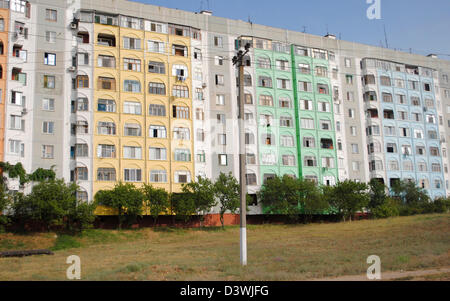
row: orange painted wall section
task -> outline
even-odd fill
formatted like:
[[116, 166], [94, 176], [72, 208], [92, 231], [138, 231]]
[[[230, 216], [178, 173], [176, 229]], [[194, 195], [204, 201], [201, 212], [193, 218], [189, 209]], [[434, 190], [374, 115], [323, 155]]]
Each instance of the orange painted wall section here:
[[5, 104], [7, 100], [7, 88], [6, 84], [7, 80], [7, 66], [8, 48], [9, 50], [8, 43], [9, 21], [9, 10], [1, 8], [0, 11], [0, 20], [3, 20], [3, 31], [0, 31], [0, 64], [1, 68], [0, 85], [0, 161], [4, 161], [5, 133]]

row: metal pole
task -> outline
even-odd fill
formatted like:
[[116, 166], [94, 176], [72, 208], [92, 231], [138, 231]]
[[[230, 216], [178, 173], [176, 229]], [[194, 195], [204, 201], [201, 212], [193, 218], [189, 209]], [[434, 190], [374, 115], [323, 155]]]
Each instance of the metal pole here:
[[242, 266], [247, 266], [247, 242], [246, 219], [246, 212], [247, 206], [246, 197], [247, 193], [246, 180], [246, 153], [245, 144], [244, 101], [245, 96], [244, 85], [244, 68], [243, 57], [241, 57], [239, 63], [239, 123], [240, 159], [240, 195], [241, 199], [240, 210], [240, 261]]

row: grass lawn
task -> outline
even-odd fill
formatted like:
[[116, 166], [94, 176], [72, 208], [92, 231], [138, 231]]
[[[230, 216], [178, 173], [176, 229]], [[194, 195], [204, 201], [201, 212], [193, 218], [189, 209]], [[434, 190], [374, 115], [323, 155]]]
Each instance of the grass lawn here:
[[239, 227], [200, 229], [181, 229], [163, 228], [119, 231], [101, 230], [90, 230], [77, 237], [63, 236], [47, 233], [28, 235], [0, 234], [0, 251], [45, 248], [52, 248], [55, 256], [38, 256], [19, 258], [0, 258], [0, 280], [66, 280], [66, 257], [77, 254], [81, 259], [81, 280], [289, 280], [302, 280], [336, 276], [365, 274], [368, 267], [366, 260], [369, 255], [378, 255], [381, 259], [382, 272], [388, 271], [430, 269], [450, 266], [450, 214], [435, 214], [377, 220], [370, 220], [333, 224], [287, 225], [249, 225], [248, 230], [248, 267], [242, 268], [239, 264]]

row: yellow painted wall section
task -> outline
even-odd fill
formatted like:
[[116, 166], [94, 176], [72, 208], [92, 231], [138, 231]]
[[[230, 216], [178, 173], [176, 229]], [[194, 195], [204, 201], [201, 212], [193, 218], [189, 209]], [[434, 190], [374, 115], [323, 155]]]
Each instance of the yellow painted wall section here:
[[[142, 169], [142, 182], [134, 183], [137, 187], [141, 187], [143, 183], [149, 183], [156, 187], [165, 189], [169, 192], [181, 192], [181, 184], [174, 183], [175, 171], [188, 171], [194, 181], [194, 142], [192, 100], [193, 94], [191, 80], [192, 75], [190, 37], [177, 36], [101, 24], [94, 24], [94, 76], [93, 83], [95, 108], [93, 124], [94, 129], [94, 162], [93, 166], [94, 188], [94, 194], [100, 190], [113, 188], [118, 181], [124, 181], [124, 168]], [[114, 158], [98, 158], [96, 149], [99, 144], [115, 145], [116, 151]], [[116, 103], [116, 109], [114, 113], [97, 111], [97, 103], [99, 99], [114, 99]], [[116, 172], [116, 181], [98, 181], [97, 172], [99, 168], [114, 168]], [[97, 127], [99, 122], [114, 122], [116, 126], [116, 135], [99, 135]], [[167, 160], [150, 161], [149, 147], [167, 148]], [[142, 147], [142, 159], [124, 159], [124, 146]], [[191, 162], [174, 162], [174, 151], [179, 148], [189, 149], [191, 154]], [[124, 114], [124, 105], [126, 101], [141, 103], [142, 115]], [[165, 170], [167, 174], [167, 183], [150, 183], [150, 174], [151, 170]], [[188, 128], [190, 132], [190, 140], [172, 140], [174, 127], [181, 127]], [[185, 65], [188, 70], [188, 75], [185, 81], [178, 81], [177, 77], [172, 74], [172, 65]], [[151, 125], [165, 126], [167, 133], [167, 138], [150, 138], [149, 129]], [[181, 105], [189, 108], [189, 119], [180, 119], [174, 118], [172, 109], [174, 105]], [[148, 73], [148, 61], [164, 62], [166, 70], [166, 74]], [[141, 60], [141, 72], [124, 70], [124, 58]], [[115, 68], [98, 67], [98, 55], [106, 55], [115, 57]], [[142, 91], [134, 93], [124, 91], [124, 80], [131, 80], [140, 81]], [[172, 96], [173, 85], [183, 85], [189, 88], [189, 98], [179, 98]], [[165, 83], [166, 95], [149, 94], [149, 82]], [[148, 40], [165, 42], [165, 53], [156, 53], [148, 51]], [[124, 124], [139, 124], [141, 128], [141, 136], [126, 136], [124, 132]], [[98, 34], [106, 34], [116, 37], [116, 47], [100, 45], [98, 41]], [[141, 49], [133, 50], [124, 48], [124, 37], [141, 39]], [[149, 104], [165, 105], [166, 116], [149, 116]], [[99, 84], [99, 77], [115, 78], [115, 90], [104, 90]], [[172, 44], [187, 46], [188, 56], [172, 55]], [[101, 215], [113, 214], [115, 212], [107, 208], [98, 208], [97, 213]]]

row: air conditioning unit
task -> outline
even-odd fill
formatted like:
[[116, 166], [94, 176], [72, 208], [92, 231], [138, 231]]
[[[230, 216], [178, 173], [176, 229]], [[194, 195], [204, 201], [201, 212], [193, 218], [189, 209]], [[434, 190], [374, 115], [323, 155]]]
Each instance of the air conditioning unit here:
[[186, 80], [186, 77], [184, 76], [177, 76], [177, 80], [183, 82], [187, 81]]
[[26, 108], [23, 108], [21, 113], [22, 115], [26, 115], [28, 112]]
[[207, 86], [206, 82], [205, 84], [204, 82], [202, 85], [202, 88], [206, 88]]
[[71, 65], [68, 69], [69, 72], [75, 72], [76, 71], [76, 67], [72, 66]]
[[78, 27], [78, 23], [72, 22], [70, 24], [70, 28], [73, 29], [77, 29]]

